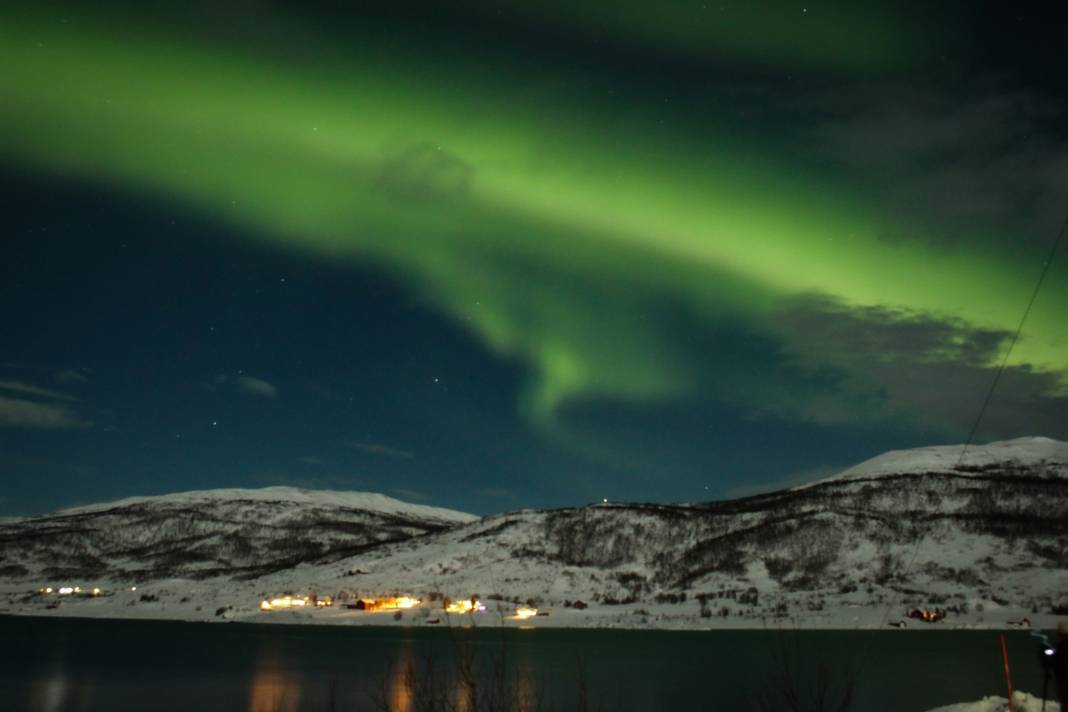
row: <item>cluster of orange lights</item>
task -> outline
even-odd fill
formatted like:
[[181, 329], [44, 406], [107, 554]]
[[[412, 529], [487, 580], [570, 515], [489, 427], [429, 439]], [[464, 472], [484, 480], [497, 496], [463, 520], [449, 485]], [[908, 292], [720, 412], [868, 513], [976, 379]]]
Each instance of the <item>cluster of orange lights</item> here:
[[464, 614], [485, 611], [487, 607], [478, 600], [466, 599], [448, 602], [445, 607], [445, 612], [451, 614]]
[[[267, 611], [293, 609], [322, 608], [332, 606], [334, 601], [329, 597], [314, 599], [308, 596], [286, 595], [263, 600], [260, 605], [260, 610]], [[421, 600], [410, 596], [391, 596], [378, 598], [360, 598], [355, 605], [349, 605], [366, 612], [393, 611], [413, 608], [421, 604]], [[471, 599], [445, 600], [444, 611], [449, 614], [470, 614], [486, 611], [486, 606], [476, 598]], [[511, 619], [523, 621], [539, 615], [538, 609], [531, 607], [518, 607]]]
[[387, 597], [375, 599], [360, 599], [363, 605], [362, 609], [367, 611], [409, 609], [420, 604], [421, 600], [406, 596], [399, 596], [397, 597]]
[[267, 600], [261, 601], [260, 610], [264, 611], [281, 610], [296, 608], [321, 608], [333, 606], [333, 599], [328, 596], [314, 600], [307, 596], [299, 596], [286, 595]]

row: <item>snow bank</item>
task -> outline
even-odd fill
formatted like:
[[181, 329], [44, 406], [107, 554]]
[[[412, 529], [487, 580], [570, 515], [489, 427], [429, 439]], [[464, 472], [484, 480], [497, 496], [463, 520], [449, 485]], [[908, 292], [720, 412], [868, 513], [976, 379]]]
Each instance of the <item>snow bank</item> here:
[[[938, 708], [929, 712], [1007, 712], [1009, 708], [1007, 698], [991, 696], [976, 702], [955, 704]], [[1017, 690], [1013, 695], [1014, 708], [1018, 712], [1039, 712], [1043, 709], [1041, 698]], [[1045, 712], [1060, 712], [1061, 706], [1056, 702], [1046, 700], [1045, 707]]]

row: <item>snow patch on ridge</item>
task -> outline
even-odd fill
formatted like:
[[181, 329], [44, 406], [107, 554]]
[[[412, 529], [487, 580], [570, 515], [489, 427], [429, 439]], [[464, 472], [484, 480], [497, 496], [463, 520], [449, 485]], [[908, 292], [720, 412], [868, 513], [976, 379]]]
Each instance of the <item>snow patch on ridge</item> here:
[[272, 486], [258, 489], [233, 488], [191, 491], [155, 496], [136, 496], [105, 503], [100, 503], [58, 510], [57, 515], [66, 515], [92, 513], [144, 503], [177, 504], [230, 501], [256, 501], [289, 503], [301, 505], [315, 505], [371, 511], [386, 514], [412, 516], [462, 524], [477, 521], [481, 517], [471, 514], [443, 508], [408, 503], [377, 493], [323, 490], [310, 490], [287, 486]]
[[957, 464], [964, 446], [960, 445], [935, 446], [906, 450], [896, 450], [885, 453], [849, 468], [836, 475], [807, 484], [802, 487], [829, 482], [900, 474], [939, 473], [968, 474], [967, 470], [1002, 463], [1010, 463], [1028, 466], [1045, 463], [1068, 471], [1068, 443], [1044, 437], [1024, 437], [1016, 439], [969, 446], [958, 470]]

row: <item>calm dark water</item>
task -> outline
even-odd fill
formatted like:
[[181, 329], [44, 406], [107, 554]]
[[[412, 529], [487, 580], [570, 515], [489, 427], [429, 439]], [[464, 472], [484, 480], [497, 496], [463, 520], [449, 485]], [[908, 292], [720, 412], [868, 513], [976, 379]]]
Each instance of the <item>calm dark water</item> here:
[[[458, 651], [469, 645], [482, 684], [489, 685], [490, 670], [507, 670], [507, 684], [540, 695], [543, 709], [575, 709], [582, 694], [605, 710], [745, 710], [752, 694], [766, 685], [774, 660], [785, 657], [798, 666], [804, 687], [812, 685], [815, 661], [827, 662], [836, 680], [848, 669], [858, 673], [853, 710], [906, 712], [1005, 692], [999, 639], [997, 632], [965, 631], [791, 632], [757, 631], [654, 632], [574, 630], [500, 630], [483, 628], [474, 633], [422, 628], [334, 627], [44, 619], [0, 617], [0, 709], [51, 712], [61, 710], [116, 712], [124, 710], [290, 712], [381, 709], [415, 712], [420, 708], [397, 672], [408, 659], [421, 671], [429, 660], [438, 672], [451, 671]], [[1006, 633], [1015, 687], [1040, 693], [1042, 681], [1035, 659], [1035, 645], [1025, 632]]]

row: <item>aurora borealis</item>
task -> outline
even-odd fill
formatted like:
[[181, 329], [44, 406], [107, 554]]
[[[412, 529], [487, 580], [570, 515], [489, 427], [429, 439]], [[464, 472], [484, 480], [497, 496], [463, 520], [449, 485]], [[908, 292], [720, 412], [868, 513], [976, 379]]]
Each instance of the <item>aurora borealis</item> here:
[[[132, 4], [11, 6], [0, 20], [0, 79], [0, 149], [14, 224], [5, 297], [3, 469], [24, 483], [4, 506], [14, 511], [44, 502], [32, 473], [92, 471], [102, 493], [294, 482], [387, 491], [472, 510], [580, 502], [600, 494], [637, 499], [700, 499], [842, 466], [886, 448], [963, 441], [1033, 289], [1066, 208], [1068, 157], [1063, 88], [1045, 81], [1041, 36], [1057, 23], [1022, 10], [1015, 39], [990, 48], [993, 16], [836, 6], [671, 3], [663, 8], [557, 3], [510, 7], [470, 1], [449, 9], [345, 10], [325, 2], [299, 10], [266, 2], [194, 8], [165, 4], [149, 15]], [[1068, 438], [1068, 261], [1062, 253], [1051, 267], [978, 436], [986, 440], [1029, 434]], [[102, 283], [83, 274], [47, 292], [32, 282], [64, 260], [100, 260], [117, 244], [155, 254], [152, 265], [184, 264], [178, 294], [210, 272], [218, 299], [124, 323], [113, 305], [145, 300], [155, 280], [137, 263], [109, 257], [104, 273], [139, 276]], [[237, 275], [301, 287], [302, 301], [243, 286]], [[182, 355], [218, 330], [242, 334], [198, 361]], [[212, 326], [173, 344], [157, 334], [169, 319]], [[169, 465], [127, 457], [133, 442], [161, 445]], [[282, 439], [293, 449], [247, 461], [257, 443]], [[415, 363], [368, 361], [368, 349], [418, 355]], [[77, 439], [80, 461], [55, 462], [56, 443]], [[72, 310], [89, 323], [64, 334], [53, 314]], [[252, 401], [240, 378], [255, 378], [276, 392]], [[130, 342], [96, 348], [93, 324]], [[136, 399], [103, 382], [141, 382]], [[419, 318], [381, 321], [401, 305]], [[103, 474], [121, 450], [124, 474]], [[82, 380], [61, 389], [58, 373], [77, 373]], [[440, 478], [483, 495], [460, 496]], [[63, 229], [39, 229], [60, 212]], [[205, 427], [207, 444], [188, 434]]]

